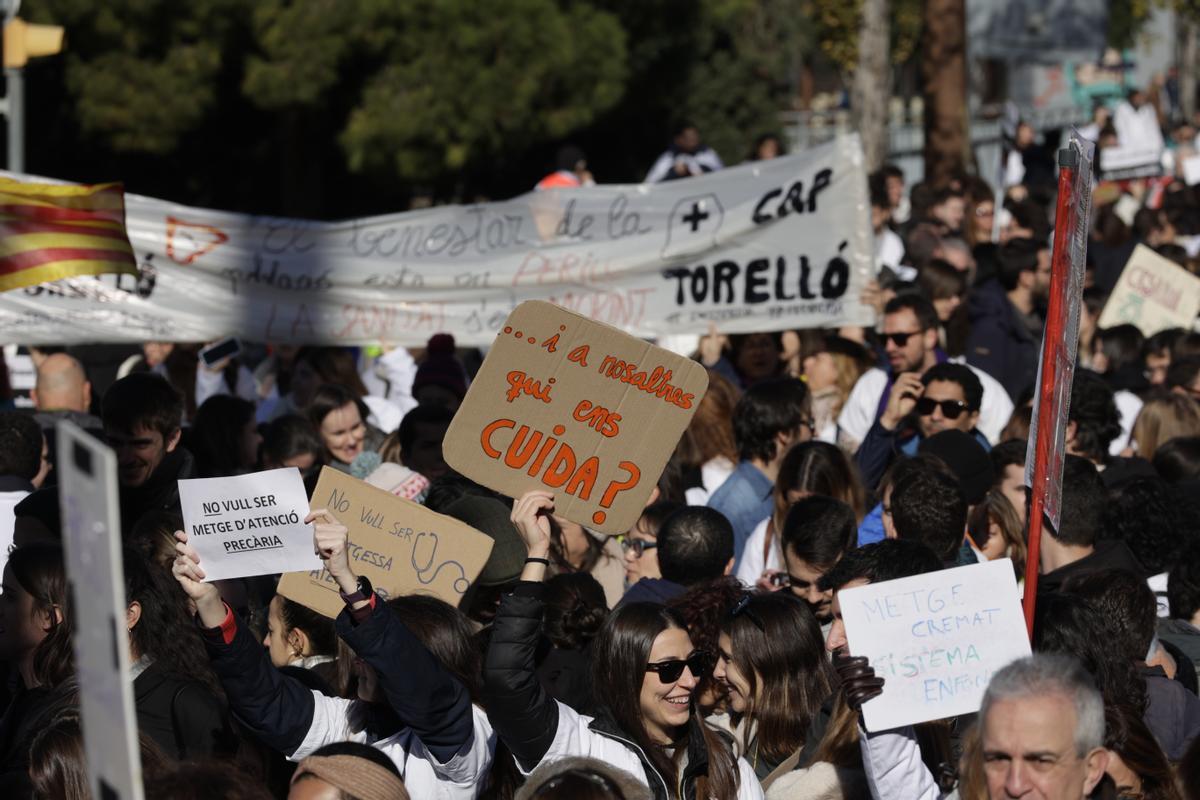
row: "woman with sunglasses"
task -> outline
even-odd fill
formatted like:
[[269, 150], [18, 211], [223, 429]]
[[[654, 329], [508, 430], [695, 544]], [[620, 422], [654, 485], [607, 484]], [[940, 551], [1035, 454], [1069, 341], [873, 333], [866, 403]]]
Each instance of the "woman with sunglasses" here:
[[595, 718], [583, 716], [551, 698], [538, 683], [534, 665], [543, 612], [542, 585], [548, 561], [551, 532], [548, 516], [555, 506], [552, 493], [532, 490], [515, 501], [512, 519], [527, 546], [529, 555], [517, 587], [501, 599], [484, 668], [484, 693], [494, 729], [513, 754], [521, 771], [527, 775], [543, 764], [579, 756], [597, 758], [630, 773], [649, 787], [656, 800], [691, 798], [762, 798], [762, 791], [748, 763], [736, 758], [725, 741], [693, 712], [697, 679], [711, 667], [711, 655], [695, 650], [682, 620], [676, 613], [656, 604], [630, 603], [613, 612], [593, 643], [593, 684], [598, 712]]
[[746, 594], [723, 623], [714, 677], [728, 688], [728, 715], [720, 715], [718, 721], [731, 727], [738, 750], [749, 763], [766, 789], [776, 777], [804, 765], [802, 751], [810, 738], [810, 726], [836, 685], [835, 673], [825, 653], [821, 630], [813, 614], [802, 601], [785, 593], [773, 594]]

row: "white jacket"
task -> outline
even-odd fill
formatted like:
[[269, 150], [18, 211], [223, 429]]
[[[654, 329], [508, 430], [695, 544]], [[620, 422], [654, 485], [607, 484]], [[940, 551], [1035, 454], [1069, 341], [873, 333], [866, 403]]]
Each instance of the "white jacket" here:
[[314, 709], [312, 723], [302, 743], [287, 759], [297, 763], [324, 746], [336, 742], [350, 741], [370, 745], [387, 755], [398, 768], [411, 797], [438, 800], [474, 800], [482, 790], [489, 775], [496, 743], [496, 739], [486, 715], [478, 706], [472, 706], [474, 734], [470, 743], [446, 764], [440, 764], [429, 753], [421, 741], [408, 729], [378, 740], [355, 723], [355, 708], [361, 701], [327, 696], [314, 690]]
[[[589, 726], [594, 718], [582, 715], [560, 702], [558, 706], [558, 727], [552, 744], [537, 766], [570, 757], [583, 757], [596, 758], [633, 775], [640, 783], [648, 785], [639, 747], [632, 741], [593, 731]], [[737, 800], [759, 800], [765, 797], [752, 768], [742, 759], [738, 757], [739, 788], [736, 796]], [[660, 775], [659, 780], [669, 796], [674, 796], [674, 787], [669, 787]], [[527, 776], [533, 772], [521, 770]]]

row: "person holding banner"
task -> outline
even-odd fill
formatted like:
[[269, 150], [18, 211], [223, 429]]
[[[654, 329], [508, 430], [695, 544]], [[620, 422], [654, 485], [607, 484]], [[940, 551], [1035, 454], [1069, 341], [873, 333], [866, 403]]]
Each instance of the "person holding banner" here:
[[473, 704], [469, 687], [476, 682], [477, 662], [470, 658], [469, 629], [462, 615], [439, 601], [421, 597], [401, 598], [385, 605], [366, 579], [355, 576], [349, 564], [348, 531], [328, 510], [312, 511], [305, 523], [315, 522], [314, 545], [347, 605], [336, 621], [338, 633], [357, 654], [358, 699], [350, 700], [326, 696], [275, 670], [266, 651], [205, 578], [199, 558], [180, 530], [173, 572], [184, 592], [193, 600], [212, 662], [236, 714], [261, 741], [295, 761], [302, 761], [327, 744], [353, 740], [378, 748], [396, 764], [410, 793], [417, 798], [476, 798], [491, 768], [493, 736], [485, 714]]
[[543, 582], [549, 561], [551, 531], [548, 515], [555, 507], [552, 493], [534, 490], [514, 502], [513, 520], [527, 546], [528, 557], [518, 585], [501, 599], [484, 667], [484, 693], [493, 725], [514, 756], [521, 772], [526, 776], [542, 765], [573, 757], [595, 757], [632, 774], [661, 800], [708, 796], [746, 800], [764, 797], [751, 765], [735, 756], [723, 739], [694, 713], [699, 678], [712, 668], [710, 655], [694, 649], [683, 619], [677, 613], [652, 603], [630, 603], [613, 612], [596, 638], [593, 682], [598, 715], [590, 718], [552, 699], [536, 679], [535, 654], [541, 630]]

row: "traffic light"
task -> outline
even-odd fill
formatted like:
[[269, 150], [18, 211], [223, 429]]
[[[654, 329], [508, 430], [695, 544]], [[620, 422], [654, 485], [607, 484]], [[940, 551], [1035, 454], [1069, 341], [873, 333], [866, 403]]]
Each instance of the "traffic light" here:
[[3, 64], [5, 69], [19, 69], [24, 67], [30, 58], [52, 55], [61, 52], [63, 43], [64, 30], [61, 26], [30, 24], [19, 18], [14, 17], [5, 23], [3, 34]]

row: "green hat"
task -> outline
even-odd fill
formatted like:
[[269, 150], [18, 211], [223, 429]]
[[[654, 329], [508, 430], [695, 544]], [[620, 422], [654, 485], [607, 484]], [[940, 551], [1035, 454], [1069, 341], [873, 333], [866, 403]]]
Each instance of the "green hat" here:
[[482, 586], [495, 586], [517, 580], [523, 570], [527, 549], [520, 535], [510, 519], [510, 509], [500, 500], [490, 497], [466, 494], [444, 508], [444, 513], [472, 527], [493, 539], [494, 545], [487, 561], [475, 582]]

